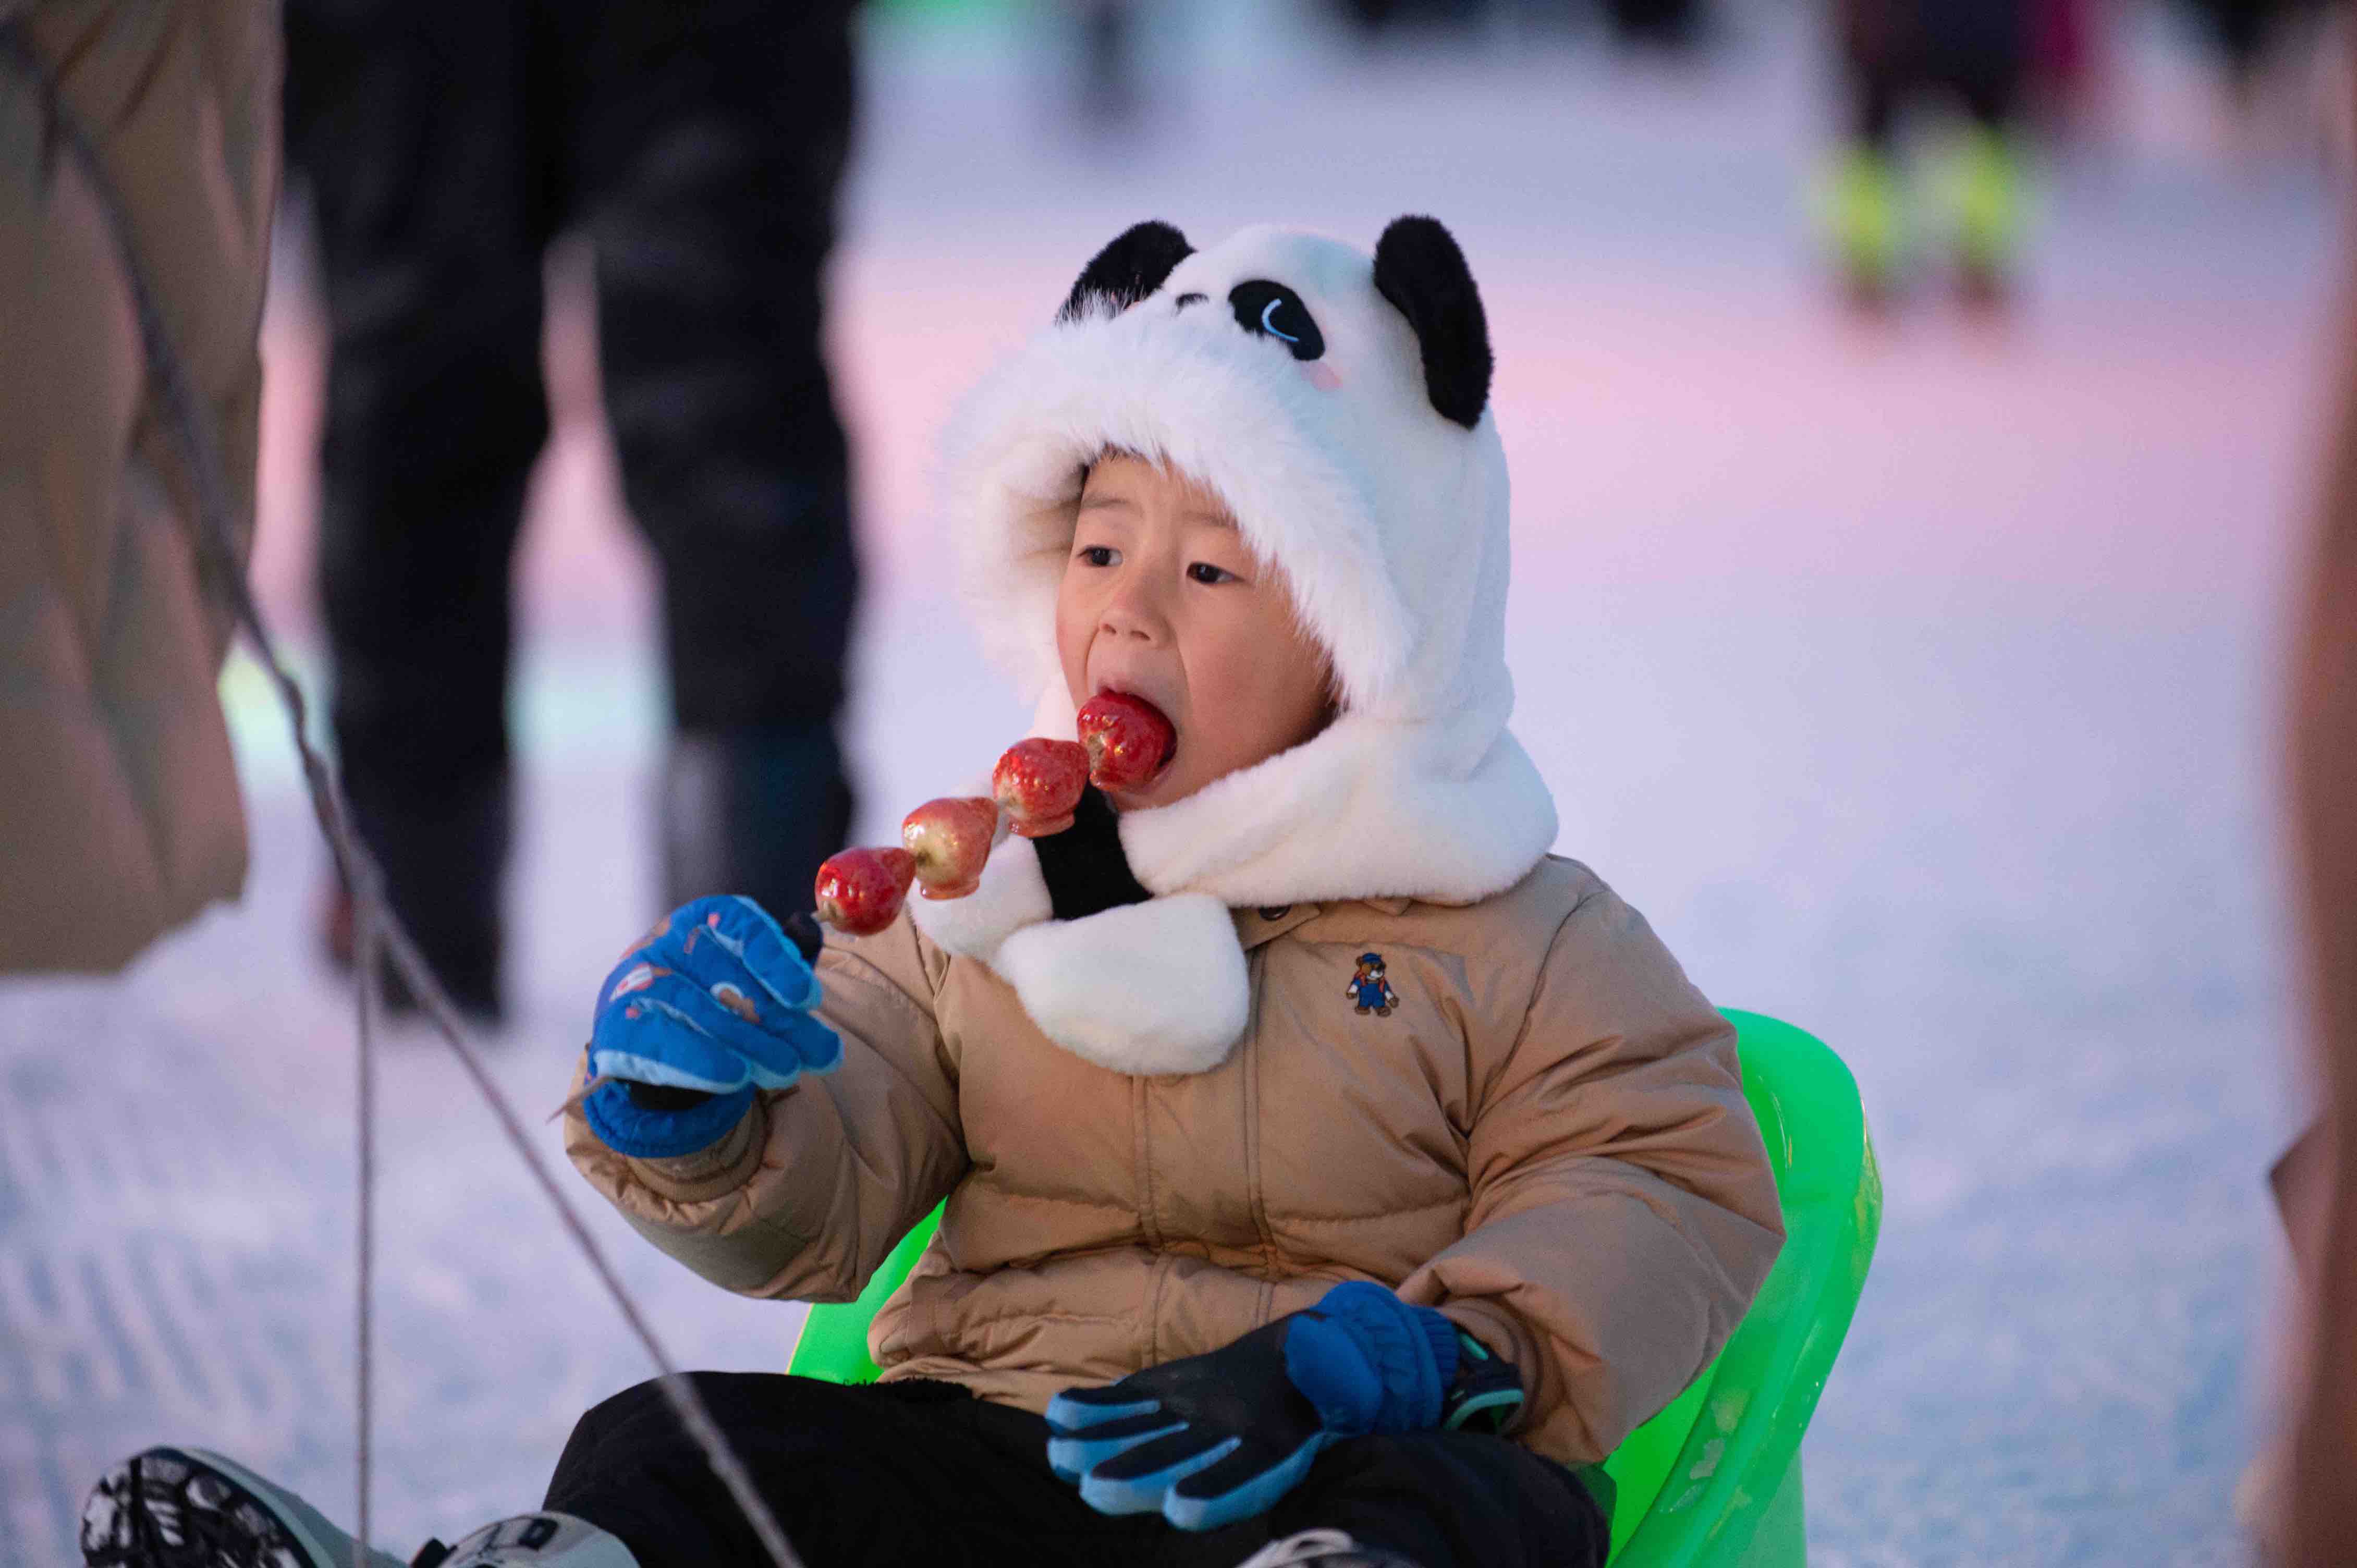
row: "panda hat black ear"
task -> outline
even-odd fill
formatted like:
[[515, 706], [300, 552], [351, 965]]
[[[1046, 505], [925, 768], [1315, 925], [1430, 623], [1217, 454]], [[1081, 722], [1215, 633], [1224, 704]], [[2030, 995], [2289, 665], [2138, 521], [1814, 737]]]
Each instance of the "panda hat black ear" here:
[[1102, 249], [1085, 267], [1058, 315], [1059, 323], [1078, 320], [1098, 308], [1115, 315], [1153, 294], [1193, 249], [1177, 228], [1161, 220], [1147, 220], [1132, 226]]
[[1461, 251], [1447, 230], [1430, 216], [1403, 216], [1386, 227], [1374, 251], [1373, 278], [1376, 287], [1406, 318], [1418, 338], [1428, 398], [1438, 413], [1469, 429], [1477, 425], [1488, 398], [1493, 365], [1483, 307]]

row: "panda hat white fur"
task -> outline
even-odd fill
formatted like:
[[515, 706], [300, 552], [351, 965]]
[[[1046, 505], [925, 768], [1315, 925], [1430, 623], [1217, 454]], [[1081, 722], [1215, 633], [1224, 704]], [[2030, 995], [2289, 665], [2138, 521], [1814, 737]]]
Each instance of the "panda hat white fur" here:
[[1086, 467], [1110, 448], [1136, 453], [1189, 474], [1222, 496], [1253, 551], [1287, 574], [1303, 626], [1331, 656], [1341, 703], [1336, 720], [1313, 739], [1167, 806], [1123, 813], [1119, 836], [1134, 874], [1151, 899], [1058, 921], [1030, 841], [1003, 842], [968, 899], [911, 902], [919, 925], [944, 949], [979, 960], [1007, 980], [1049, 1038], [1099, 1064], [1132, 1074], [1205, 1071], [1225, 1058], [1248, 1023], [1249, 983], [1230, 909], [1390, 896], [1469, 904], [1513, 886], [1545, 855], [1557, 829], [1550, 793], [1507, 725], [1513, 697], [1502, 644], [1509, 564], [1509, 496], [1502, 446], [1487, 406], [1491, 361], [1480, 299], [1457, 244], [1436, 220], [1410, 216], [1389, 225], [1372, 255], [1318, 234], [1259, 226], [1199, 252], [1167, 223], [1137, 224], [1091, 261], [1055, 323], [994, 371], [966, 402], [947, 439], [947, 507], [964, 595], [986, 646], [1038, 705], [1034, 734], [1071, 739], [1075, 722], [1054, 644], [1054, 605]]

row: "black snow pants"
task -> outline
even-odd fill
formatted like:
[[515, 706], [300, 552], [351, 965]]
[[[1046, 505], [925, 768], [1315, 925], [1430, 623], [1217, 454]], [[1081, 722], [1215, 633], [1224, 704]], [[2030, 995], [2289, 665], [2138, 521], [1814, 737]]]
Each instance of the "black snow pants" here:
[[1922, 94], [1943, 91], [1954, 95], [1975, 123], [1993, 131], [2006, 128], [2017, 113], [2029, 59], [2029, 0], [1841, 0], [1837, 7], [1850, 96], [1851, 133], [1857, 140], [1878, 148], [1889, 147], [1904, 108]]
[[[695, 1384], [809, 1568], [1232, 1568], [1272, 1540], [1324, 1526], [1405, 1555], [1424, 1568], [1596, 1568], [1604, 1562], [1608, 1525], [1582, 1484], [1569, 1472], [1504, 1439], [1455, 1432], [1345, 1440], [1323, 1452], [1301, 1484], [1265, 1516], [1204, 1533], [1179, 1531], [1157, 1515], [1101, 1516], [1048, 1466], [1042, 1417], [976, 1399], [952, 1384], [920, 1381], [848, 1387], [779, 1374], [701, 1373]], [[752, 1533], [652, 1382], [609, 1398], [583, 1416], [558, 1463], [544, 1507], [584, 1518], [619, 1537], [645, 1568], [755, 1565], [764, 1560]]]
[[[821, 343], [822, 285], [855, 101], [846, 0], [296, 0], [288, 7], [287, 145], [311, 191], [332, 338], [323, 439], [319, 577], [334, 672], [333, 724], [354, 812], [384, 860], [395, 903], [433, 933], [494, 896], [506, 829], [510, 572], [527, 479], [550, 427], [541, 372], [544, 252], [560, 231], [581, 231], [593, 252], [603, 392], [628, 504], [660, 563], [673, 715], [682, 737], [705, 745], [699, 767], [770, 791], [769, 822], [742, 824], [757, 856], [784, 823], [781, 867], [726, 865], [733, 886], [694, 886], [707, 872], [667, 866], [673, 895], [734, 890], [806, 908], [817, 860], [841, 844], [851, 808], [833, 736], [856, 583], [845, 439]], [[703, 791], [727, 810], [726, 780]]]

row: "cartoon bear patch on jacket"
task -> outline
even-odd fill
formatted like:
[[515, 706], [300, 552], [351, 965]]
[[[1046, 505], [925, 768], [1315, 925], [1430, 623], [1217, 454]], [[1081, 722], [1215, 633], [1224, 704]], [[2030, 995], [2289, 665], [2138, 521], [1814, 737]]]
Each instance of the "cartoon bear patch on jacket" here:
[[1344, 993], [1355, 1003], [1355, 1012], [1360, 1015], [1374, 1014], [1380, 1016], [1389, 1017], [1398, 1004], [1397, 995], [1388, 983], [1384, 961], [1380, 953], [1370, 951], [1360, 955], [1356, 961], [1356, 971]]

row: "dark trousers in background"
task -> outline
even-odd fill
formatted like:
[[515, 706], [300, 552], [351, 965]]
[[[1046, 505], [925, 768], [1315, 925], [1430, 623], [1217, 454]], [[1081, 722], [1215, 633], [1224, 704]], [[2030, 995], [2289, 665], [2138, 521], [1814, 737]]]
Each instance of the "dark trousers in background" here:
[[1857, 141], [1887, 151], [1905, 107], [1926, 93], [1952, 93], [1976, 124], [1993, 132], [2007, 129], [2018, 113], [2030, 56], [2028, 0], [1843, 0], [1839, 9], [1843, 51], [1850, 91], [1850, 130]]
[[[949, 1383], [914, 1382], [846, 1387], [788, 1375], [699, 1373], [695, 1384], [809, 1568], [920, 1563], [942, 1568], [1232, 1568], [1272, 1540], [1325, 1526], [1407, 1555], [1423, 1568], [1589, 1568], [1603, 1563], [1608, 1528], [1593, 1499], [1571, 1473], [1504, 1439], [1455, 1432], [1346, 1440], [1323, 1452], [1303, 1482], [1265, 1516], [1206, 1533], [1178, 1531], [1157, 1515], [1098, 1515], [1046, 1463], [1047, 1423], [1040, 1416], [974, 1399]], [[544, 1507], [586, 1519], [620, 1538], [645, 1568], [762, 1562], [756, 1538], [652, 1382], [608, 1398], [583, 1416], [556, 1466]]]
[[593, 251], [603, 391], [629, 504], [658, 558], [676, 743], [668, 765], [663, 824], [666, 900], [738, 890], [784, 910], [809, 907], [816, 863], [845, 841], [852, 805], [834, 734], [856, 573], [850, 532], [845, 445], [821, 345], [822, 280], [854, 110], [848, 0], [294, 0], [287, 13], [289, 156], [309, 178], [332, 334], [323, 454], [320, 583], [334, 666], [333, 723], [353, 813], [384, 865], [393, 901], [462, 1001], [497, 1003], [498, 890], [508, 835], [510, 573], [527, 478], [550, 428], [540, 361], [544, 252], [561, 231], [579, 230]]

